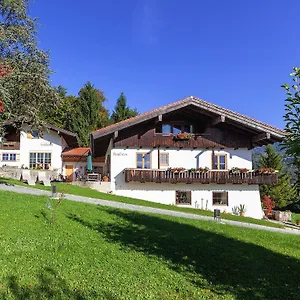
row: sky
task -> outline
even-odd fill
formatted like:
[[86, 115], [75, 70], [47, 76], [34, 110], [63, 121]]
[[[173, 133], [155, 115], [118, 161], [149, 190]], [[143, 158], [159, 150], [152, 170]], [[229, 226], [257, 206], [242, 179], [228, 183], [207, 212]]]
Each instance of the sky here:
[[41, 48], [50, 51], [51, 67], [54, 72], [51, 79], [54, 86], [61, 85], [67, 88], [69, 94], [77, 95], [81, 87], [89, 81], [103, 91], [108, 100], [106, 104], [108, 109], [112, 110], [120, 93], [124, 91], [129, 105], [141, 113], [192, 95], [259, 120], [281, 128], [285, 125], [283, 120], [285, 92], [280, 87], [284, 82], [291, 83], [290, 75], [293, 66], [300, 66], [299, 12], [300, 4], [299, 0], [169, 0], [81, 0], [34, 0], [30, 7], [30, 15], [38, 18], [39, 28], [38, 41]]

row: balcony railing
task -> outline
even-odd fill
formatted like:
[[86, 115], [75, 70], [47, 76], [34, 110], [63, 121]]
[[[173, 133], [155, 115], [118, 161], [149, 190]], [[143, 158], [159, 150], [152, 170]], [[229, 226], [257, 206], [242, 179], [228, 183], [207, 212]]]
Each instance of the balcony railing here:
[[0, 150], [20, 150], [20, 142], [3, 142], [1, 143], [0, 144]]
[[228, 171], [210, 171], [204, 172], [190, 171], [174, 172], [166, 170], [142, 169], [125, 169], [125, 182], [136, 182], [145, 183], [149, 182], [158, 183], [174, 183], [172, 184], [180, 183], [193, 184], [197, 183], [204, 184], [276, 184], [278, 181], [278, 177], [276, 173], [266, 174], [259, 174], [255, 172], [239, 173], [231, 173]]

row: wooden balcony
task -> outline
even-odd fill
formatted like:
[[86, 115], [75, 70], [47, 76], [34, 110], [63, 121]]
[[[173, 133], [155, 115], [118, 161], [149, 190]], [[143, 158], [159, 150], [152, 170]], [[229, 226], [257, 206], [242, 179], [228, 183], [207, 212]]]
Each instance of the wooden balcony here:
[[237, 173], [233, 174], [227, 171], [213, 171], [203, 172], [191, 171], [173, 172], [165, 170], [143, 169], [125, 169], [125, 182], [136, 182], [145, 183], [149, 182], [158, 183], [170, 183], [174, 184], [178, 183], [195, 184], [256, 184], [276, 184], [278, 181], [278, 177], [276, 173], [268, 174], [258, 174], [254, 172], [241, 173]]
[[1, 143], [0, 144], [0, 150], [20, 150], [20, 142], [7, 142], [9, 141]]

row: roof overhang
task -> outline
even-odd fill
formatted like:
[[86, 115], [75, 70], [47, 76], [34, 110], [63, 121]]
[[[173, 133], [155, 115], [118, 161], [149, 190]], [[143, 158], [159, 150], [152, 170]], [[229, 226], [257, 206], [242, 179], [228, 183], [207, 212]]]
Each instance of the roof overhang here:
[[[245, 128], [255, 132], [258, 134], [264, 134], [266, 139], [272, 139], [275, 141], [282, 141], [287, 134], [287, 132], [267, 124], [246, 116], [221, 107], [198, 98], [192, 96], [181, 100], [161, 107], [126, 120], [106, 127], [98, 130], [92, 133], [93, 139], [101, 138], [113, 134], [117, 134], [118, 131], [122, 130], [149, 120], [157, 118], [161, 120], [163, 115], [180, 109], [188, 106], [192, 106], [208, 113], [215, 118], [213, 120], [214, 124], [229, 122], [236, 125], [236, 126], [241, 125]], [[262, 136], [256, 138], [259, 140]]]

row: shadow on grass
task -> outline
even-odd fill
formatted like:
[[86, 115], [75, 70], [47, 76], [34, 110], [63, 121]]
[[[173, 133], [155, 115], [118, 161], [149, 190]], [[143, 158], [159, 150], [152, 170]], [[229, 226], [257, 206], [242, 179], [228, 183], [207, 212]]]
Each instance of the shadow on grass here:
[[[117, 243], [126, 249], [142, 252], [148, 256], [161, 257], [167, 265], [198, 287], [209, 289], [219, 295], [232, 294], [238, 299], [299, 299], [299, 286], [300, 262], [296, 259], [276, 253], [260, 246], [230, 238], [223, 235], [197, 228], [193, 226], [157, 217], [138, 213], [121, 211], [108, 208], [104, 209], [111, 214], [115, 223], [106, 223], [100, 222], [92, 223], [75, 215], [68, 215], [69, 218], [93, 230], [97, 231], [109, 242]], [[255, 230], [252, 234], [255, 236]]]
[[84, 292], [79, 289], [72, 289], [69, 285], [66, 280], [62, 278], [51, 268], [44, 268], [38, 276], [38, 284], [26, 286], [21, 285], [18, 280], [17, 276], [11, 276], [6, 279], [9, 294], [2, 292], [0, 292], [0, 299], [40, 299], [74, 299], [78, 300], [85, 299], [97, 299], [101, 298], [110, 299], [114, 299], [108, 292], [104, 292], [101, 296], [94, 292]]

